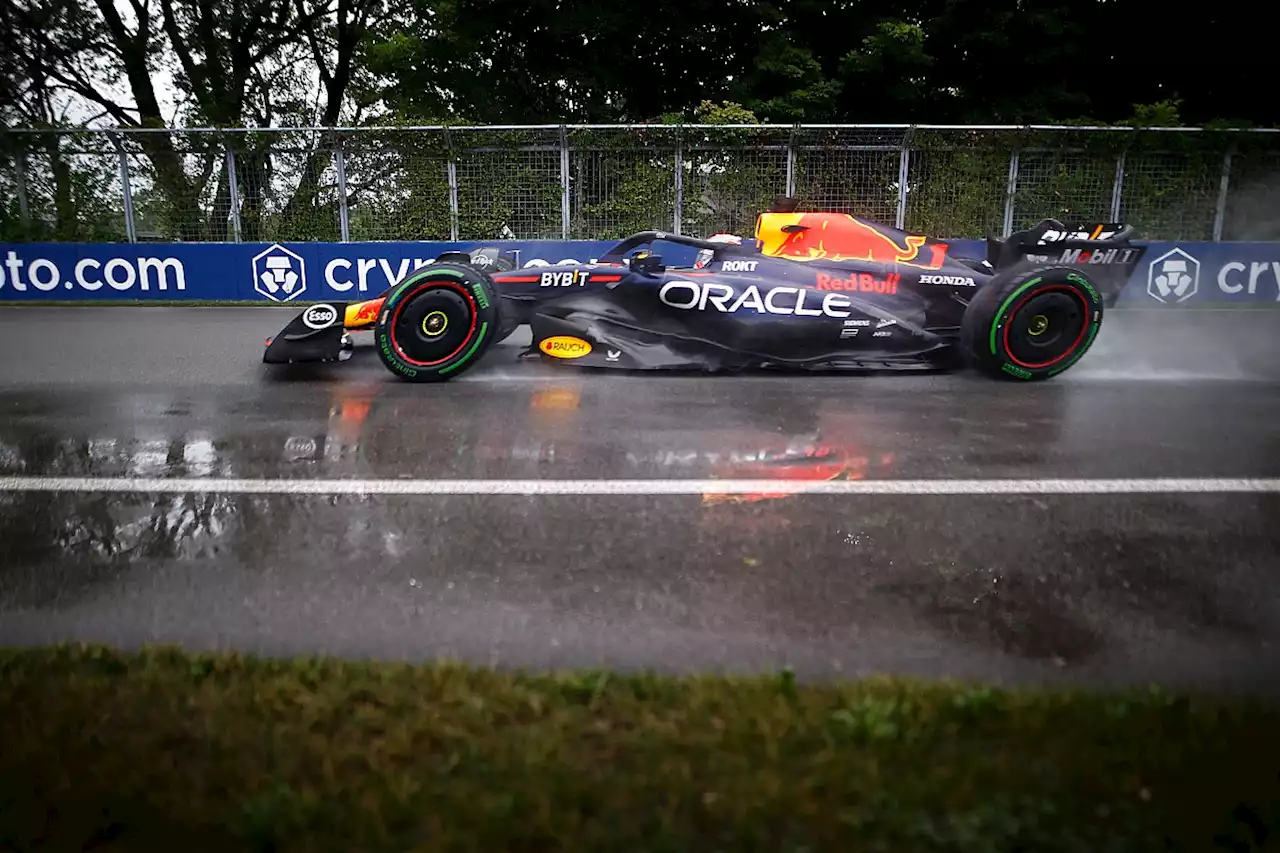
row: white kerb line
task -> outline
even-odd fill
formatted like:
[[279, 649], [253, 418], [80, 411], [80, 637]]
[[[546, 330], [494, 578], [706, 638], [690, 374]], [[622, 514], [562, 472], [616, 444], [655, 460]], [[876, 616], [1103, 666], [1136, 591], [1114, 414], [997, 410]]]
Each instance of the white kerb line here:
[[685, 495], [714, 494], [905, 495], [1037, 495], [1249, 493], [1280, 493], [1280, 478], [1027, 479], [909, 479], [809, 481], [805, 480], [659, 479], [287, 479], [0, 476], [0, 492], [77, 492], [277, 494], [296, 495]]

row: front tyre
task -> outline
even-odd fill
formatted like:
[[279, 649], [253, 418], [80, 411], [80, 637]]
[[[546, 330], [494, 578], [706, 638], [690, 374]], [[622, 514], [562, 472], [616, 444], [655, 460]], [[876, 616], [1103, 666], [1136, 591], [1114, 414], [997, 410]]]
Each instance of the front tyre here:
[[402, 380], [413, 382], [442, 382], [453, 378], [475, 364], [497, 336], [500, 324], [498, 299], [492, 282], [485, 273], [460, 263], [436, 263], [416, 271], [393, 289], [385, 299], [374, 327], [374, 344], [384, 365]]
[[1090, 348], [1099, 330], [1103, 314], [1103, 303], [1098, 289], [1086, 275], [1074, 268], [1042, 267], [1029, 270], [1013, 271], [1007, 276], [998, 276], [982, 288], [969, 305], [962, 320], [961, 344], [971, 363], [981, 372], [999, 378], [1039, 381], [1058, 375], [1076, 363]]

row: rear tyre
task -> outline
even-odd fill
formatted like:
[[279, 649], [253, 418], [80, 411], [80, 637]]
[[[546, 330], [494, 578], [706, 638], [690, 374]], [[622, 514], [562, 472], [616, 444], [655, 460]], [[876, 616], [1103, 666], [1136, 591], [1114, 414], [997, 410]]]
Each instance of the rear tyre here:
[[962, 320], [961, 337], [962, 347], [971, 364], [981, 372], [997, 378], [1038, 381], [1058, 375], [1080, 360], [1092, 345], [1099, 330], [1104, 310], [1101, 295], [1091, 280], [1076, 268], [1041, 267], [1028, 270], [1011, 271], [1007, 276], [998, 276], [982, 288], [970, 303]]
[[460, 263], [436, 263], [416, 271], [389, 293], [384, 302], [374, 327], [374, 344], [384, 365], [400, 379], [411, 382], [441, 382], [454, 378], [473, 366], [497, 337], [500, 324], [498, 299], [492, 282], [485, 273]]

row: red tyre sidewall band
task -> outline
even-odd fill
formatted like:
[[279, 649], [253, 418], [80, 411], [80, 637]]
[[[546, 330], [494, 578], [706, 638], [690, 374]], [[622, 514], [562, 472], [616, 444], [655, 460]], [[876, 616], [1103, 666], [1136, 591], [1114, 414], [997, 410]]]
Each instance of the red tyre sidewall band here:
[[[439, 279], [425, 281], [409, 292], [395, 304], [386, 326], [386, 332], [392, 347], [398, 357], [411, 366], [420, 368], [433, 367], [444, 363], [457, 356], [471, 341], [477, 327], [478, 315], [478, 306], [470, 292], [460, 284]], [[466, 300], [471, 310], [470, 317], [470, 327], [467, 334], [456, 349], [443, 358], [428, 362], [418, 361], [406, 356], [396, 339], [395, 328], [401, 310], [421, 291], [434, 288], [447, 288], [460, 293]]]
[[[1005, 357], [1014, 364], [1025, 369], [1043, 369], [1053, 366], [1074, 354], [1086, 335], [1091, 323], [1090, 317], [1092, 310], [1087, 300], [1076, 288], [1066, 285], [1049, 285], [1035, 290], [1023, 297], [1010, 311], [1003, 322], [1004, 327], [1001, 338]], [[1026, 363], [1014, 356], [1009, 347], [1009, 336], [1011, 323], [1026, 302], [1037, 296], [1054, 291], [1065, 291], [1080, 301], [1086, 318], [1076, 339], [1063, 354], [1049, 361], [1040, 363]]]

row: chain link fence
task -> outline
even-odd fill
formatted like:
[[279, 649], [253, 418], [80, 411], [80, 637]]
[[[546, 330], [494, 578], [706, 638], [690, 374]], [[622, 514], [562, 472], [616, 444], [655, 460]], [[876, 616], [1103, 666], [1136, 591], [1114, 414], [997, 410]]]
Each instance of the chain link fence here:
[[798, 196], [806, 208], [847, 212], [940, 237], [980, 237], [1025, 227], [1044, 218], [1126, 221], [1152, 240], [1280, 240], [1280, 132], [1256, 130], [884, 126], [636, 125], [487, 127], [0, 131], [0, 241], [305, 241], [613, 239], [652, 228], [699, 235], [752, 232], [756, 215], [781, 194]]

